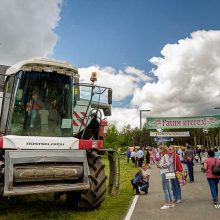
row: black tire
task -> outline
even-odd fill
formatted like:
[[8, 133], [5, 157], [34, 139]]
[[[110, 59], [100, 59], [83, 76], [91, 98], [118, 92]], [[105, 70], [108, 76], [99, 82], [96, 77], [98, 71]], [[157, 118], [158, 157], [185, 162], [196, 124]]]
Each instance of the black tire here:
[[102, 164], [101, 159], [95, 152], [93, 152], [87, 155], [89, 156], [87, 157], [90, 173], [89, 177], [90, 181], [90, 189], [82, 191], [80, 196], [76, 196], [78, 192], [71, 192], [67, 193], [67, 203], [73, 207], [75, 207], [76, 201], [78, 209], [89, 210], [98, 208], [101, 205], [105, 198], [104, 196], [107, 190], [106, 185], [106, 181], [107, 177], [104, 170], [105, 165]]
[[0, 198], [1, 198], [3, 194], [4, 182], [4, 176], [3, 172], [4, 166], [4, 158], [1, 151], [0, 152]]
[[0, 200], [2, 198], [3, 194], [3, 188], [4, 186], [2, 178], [0, 178]]
[[78, 201], [79, 201], [81, 196], [79, 192], [71, 191], [72, 192], [67, 192], [66, 195], [66, 201], [67, 207], [71, 209], [76, 210], [78, 209]]

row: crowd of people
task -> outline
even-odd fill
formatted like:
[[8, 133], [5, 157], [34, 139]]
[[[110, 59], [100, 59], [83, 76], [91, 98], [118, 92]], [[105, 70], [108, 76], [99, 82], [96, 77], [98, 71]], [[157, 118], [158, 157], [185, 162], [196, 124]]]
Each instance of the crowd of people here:
[[[164, 194], [165, 200], [165, 204], [159, 209], [169, 209], [182, 202], [181, 185], [185, 184], [187, 176], [188, 175], [190, 184], [194, 182], [194, 167], [195, 163], [201, 164], [201, 171], [206, 173], [207, 180], [210, 190], [213, 204], [218, 204], [218, 184], [220, 179], [220, 175], [219, 171], [220, 167], [220, 149], [216, 147], [209, 149], [193, 149], [189, 146], [186, 147], [186, 149], [177, 148], [172, 145], [168, 147], [166, 145], [162, 145], [157, 148], [146, 148], [144, 149], [140, 148], [136, 149], [135, 146], [133, 149], [129, 148], [126, 152], [127, 160], [128, 164], [131, 159], [133, 167], [138, 167], [138, 171], [135, 175], [131, 182], [133, 188], [137, 194], [148, 194], [148, 190], [150, 183], [150, 173], [151, 175], [150, 166], [152, 164], [156, 164], [160, 172], [162, 187]], [[213, 167], [215, 167], [217, 171], [214, 172]]]

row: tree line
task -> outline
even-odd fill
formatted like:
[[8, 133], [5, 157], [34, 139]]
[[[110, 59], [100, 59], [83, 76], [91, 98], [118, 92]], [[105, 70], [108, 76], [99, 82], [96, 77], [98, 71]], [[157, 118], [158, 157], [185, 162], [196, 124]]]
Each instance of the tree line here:
[[[113, 124], [108, 127], [107, 135], [104, 139], [104, 144], [105, 148], [112, 148], [116, 150], [120, 148], [120, 149], [125, 150], [129, 146], [139, 146], [144, 147], [148, 146], [155, 147], [159, 144], [155, 141], [155, 137], [150, 137], [150, 131], [157, 131], [155, 130], [148, 130], [144, 127], [143, 129], [135, 128], [131, 128], [131, 125], [124, 126], [120, 132]], [[216, 146], [220, 146], [220, 128], [211, 128], [207, 129], [195, 128], [189, 129], [164, 129], [163, 132], [176, 131], [187, 131], [191, 132], [189, 137], [174, 137], [172, 142], [169, 142], [165, 144], [168, 144], [184, 146], [188, 144], [194, 147], [200, 145], [200, 146], [208, 148]]]

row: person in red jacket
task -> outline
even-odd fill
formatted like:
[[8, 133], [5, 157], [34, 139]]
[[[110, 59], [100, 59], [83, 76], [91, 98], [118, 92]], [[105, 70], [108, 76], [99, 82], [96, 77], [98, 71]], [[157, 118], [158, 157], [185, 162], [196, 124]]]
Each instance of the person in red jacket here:
[[[175, 152], [175, 150], [174, 146], [170, 146], [169, 149], [169, 154], [170, 160], [172, 160], [175, 173], [176, 172], [182, 172], [182, 166], [179, 155]], [[177, 204], [182, 202], [182, 199], [181, 190], [178, 178], [176, 177], [175, 179], [171, 179], [172, 188], [173, 192], [174, 200]]]

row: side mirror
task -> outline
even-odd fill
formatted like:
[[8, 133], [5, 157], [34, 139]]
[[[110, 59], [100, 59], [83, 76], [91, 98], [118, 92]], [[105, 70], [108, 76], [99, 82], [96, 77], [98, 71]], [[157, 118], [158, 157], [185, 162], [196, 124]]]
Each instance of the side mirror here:
[[112, 89], [109, 88], [108, 91], [108, 104], [112, 104]]
[[74, 85], [74, 99], [75, 101], [79, 101], [80, 99], [80, 89], [79, 84], [75, 84], [77, 85]]
[[111, 116], [111, 106], [107, 106], [109, 107], [103, 109], [104, 115], [107, 116]]

